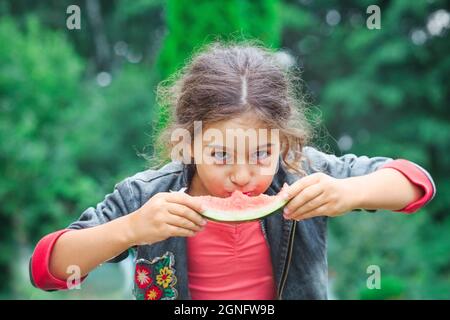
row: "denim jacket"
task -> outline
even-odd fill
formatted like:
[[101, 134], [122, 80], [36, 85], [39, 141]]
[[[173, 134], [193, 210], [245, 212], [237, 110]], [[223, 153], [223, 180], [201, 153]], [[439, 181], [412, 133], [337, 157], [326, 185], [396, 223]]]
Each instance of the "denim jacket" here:
[[[327, 217], [323, 216], [309, 219], [298, 222], [284, 219], [281, 210], [260, 220], [262, 231], [269, 245], [278, 299], [327, 299], [328, 268], [327, 263]], [[102, 224], [132, 212], [144, 205], [152, 196], [159, 192], [177, 191], [188, 187], [194, 172], [193, 166], [171, 161], [159, 170], [146, 170], [127, 178], [115, 185], [114, 191], [106, 196], [104, 200], [96, 205], [85, 210], [79, 219], [70, 225], [68, 229], [82, 229]], [[153, 244], [134, 247], [136, 251], [136, 271], [151, 275], [154, 280], [158, 274], [165, 273], [169, 275], [170, 282], [155, 288], [157, 298], [166, 299], [191, 299], [188, 283], [186, 237], [173, 237]], [[321, 152], [311, 147], [304, 147], [303, 152], [302, 168], [307, 175], [317, 172], [321, 172], [337, 178], [365, 175], [374, 171], [393, 159], [385, 157], [368, 157], [349, 154], [339, 157]], [[288, 172], [280, 162], [270, 187], [264, 192], [269, 195], [278, 194], [284, 182], [291, 184], [302, 177]], [[143, 298], [145, 291], [134, 282], [134, 296], [139, 299]], [[128, 256], [127, 250], [109, 262], [119, 262]], [[422, 168], [418, 166], [431, 180], [430, 175]]]

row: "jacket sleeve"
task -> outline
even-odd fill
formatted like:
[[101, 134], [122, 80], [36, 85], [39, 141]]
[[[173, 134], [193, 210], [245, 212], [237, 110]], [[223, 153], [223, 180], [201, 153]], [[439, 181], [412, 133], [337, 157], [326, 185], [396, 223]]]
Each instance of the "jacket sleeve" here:
[[383, 165], [381, 168], [391, 168], [396, 170], [403, 174], [410, 182], [422, 189], [422, 197], [410, 203], [402, 209], [398, 210], [394, 210], [395, 212], [414, 213], [427, 204], [435, 197], [436, 191], [436, 187], [434, 182], [431, 176], [425, 169], [418, 165], [410, 161], [403, 159], [396, 159], [398, 160], [391, 161]]
[[[353, 154], [346, 154], [340, 157], [331, 154], [327, 154], [309, 146], [303, 149], [304, 156], [303, 167], [308, 174], [318, 172], [322, 172], [336, 178], [345, 178], [359, 176], [368, 174], [383, 168], [392, 168], [402, 173], [412, 183], [421, 188], [423, 192], [421, 198], [409, 204], [404, 208], [400, 210], [395, 210], [398, 212], [411, 213], [416, 211], [428, 203], [434, 198], [436, 191], [434, 182], [430, 174], [422, 167], [410, 161], [403, 159], [395, 159], [377, 156], [378, 157], [357, 156]], [[378, 211], [376, 210], [365, 210], [372, 212]], [[357, 209], [354, 211], [359, 211], [362, 209]]]
[[[72, 223], [65, 229], [47, 235], [40, 240], [37, 244], [30, 260], [30, 277], [31, 283], [36, 287], [48, 291], [67, 289], [67, 285], [65, 281], [58, 279], [51, 274], [49, 268], [50, 257], [54, 246], [59, 237], [66, 232], [88, 228], [103, 224], [127, 214], [137, 209], [137, 202], [133, 195], [128, 178], [115, 185], [113, 192], [105, 196], [105, 198], [94, 207], [89, 207], [83, 212], [78, 220]], [[124, 259], [129, 255], [127, 250], [108, 262], [118, 262]]]

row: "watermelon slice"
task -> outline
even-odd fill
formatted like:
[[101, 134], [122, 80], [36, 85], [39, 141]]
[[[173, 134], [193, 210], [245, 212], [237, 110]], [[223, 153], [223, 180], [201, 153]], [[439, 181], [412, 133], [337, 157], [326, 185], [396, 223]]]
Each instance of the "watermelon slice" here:
[[252, 197], [235, 190], [230, 197], [224, 198], [208, 196], [201, 196], [195, 197], [200, 200], [206, 209], [202, 214], [204, 216], [212, 220], [219, 221], [229, 222], [248, 221], [260, 219], [273, 213], [285, 205], [288, 202], [282, 198], [280, 194], [272, 196], [262, 194]]

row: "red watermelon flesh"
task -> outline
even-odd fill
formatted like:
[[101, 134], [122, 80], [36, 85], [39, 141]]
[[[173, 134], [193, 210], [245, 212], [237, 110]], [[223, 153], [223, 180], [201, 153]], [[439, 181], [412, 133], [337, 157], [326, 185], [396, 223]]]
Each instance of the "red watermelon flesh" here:
[[218, 221], [247, 221], [260, 219], [275, 212], [275, 211], [284, 206], [288, 202], [279, 195], [270, 196], [265, 194], [261, 194], [257, 196], [251, 197], [239, 191], [234, 191], [230, 197], [224, 198], [209, 196], [200, 196], [195, 198], [199, 198], [206, 209], [202, 214], [207, 218]]

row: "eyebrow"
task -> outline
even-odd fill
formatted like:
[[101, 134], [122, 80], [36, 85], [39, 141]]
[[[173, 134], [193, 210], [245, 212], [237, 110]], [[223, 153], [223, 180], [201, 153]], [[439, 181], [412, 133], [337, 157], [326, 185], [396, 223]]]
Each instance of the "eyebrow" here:
[[262, 149], [268, 147], [270, 147], [274, 145], [273, 143], [267, 143], [267, 144], [259, 146], [258, 145], [258, 149]]
[[223, 150], [227, 149], [226, 147], [222, 145], [212, 144], [208, 144], [207, 147], [210, 148], [222, 149]]

